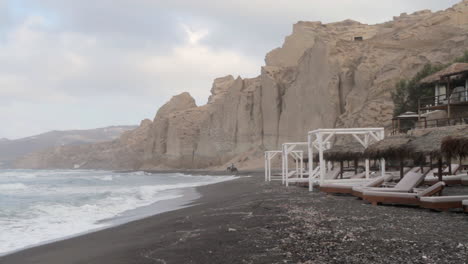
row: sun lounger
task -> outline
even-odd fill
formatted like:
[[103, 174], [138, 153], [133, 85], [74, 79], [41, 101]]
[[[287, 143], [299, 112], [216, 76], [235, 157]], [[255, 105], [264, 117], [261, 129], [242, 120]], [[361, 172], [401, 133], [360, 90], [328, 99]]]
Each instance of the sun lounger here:
[[353, 174], [355, 175], [350, 176], [350, 179], [359, 179], [364, 178], [366, 177], [366, 173], [365, 171], [357, 174]]
[[468, 195], [464, 195], [460, 196], [450, 196], [428, 197], [421, 197], [420, 200], [420, 206], [424, 208], [432, 209], [437, 210], [447, 210], [453, 208], [462, 208], [463, 204], [462, 205], [463, 201], [468, 199]]
[[369, 191], [392, 192], [397, 192], [408, 193], [410, 192], [422, 182], [424, 178], [424, 174], [417, 172], [409, 171], [394, 187], [390, 188], [386, 188], [366, 187], [353, 187], [353, 192], [351, 193], [355, 196], [362, 198], [365, 191]]
[[328, 171], [325, 175], [325, 179], [337, 179], [340, 174], [340, 170], [339, 168], [335, 168], [335, 169]]
[[461, 184], [464, 185], [468, 185], [468, 176], [464, 175], [466, 176], [462, 176], [461, 179]]
[[319, 189], [323, 192], [330, 193], [352, 194], [353, 190], [353, 187], [376, 187], [380, 186], [385, 182], [389, 180], [391, 180], [392, 176], [390, 175], [386, 175], [388, 176], [380, 176], [366, 182], [347, 184], [334, 183], [332, 184], [324, 184], [320, 185]]
[[370, 191], [365, 191], [363, 194], [363, 200], [369, 201], [372, 205], [376, 205], [380, 203], [393, 204], [418, 205], [419, 205], [421, 197], [425, 197], [434, 195], [438, 193], [441, 193], [445, 185], [443, 182], [439, 182], [426, 189], [419, 192], [413, 193], [392, 192]]
[[[462, 179], [464, 175], [451, 175], [447, 176], [443, 176], [442, 178], [442, 181], [446, 183], [448, 185], [457, 185], [462, 184]], [[431, 185], [436, 183], [439, 182], [439, 178], [428, 175], [424, 180], [424, 184]]]
[[[458, 164], [451, 164], [452, 171], [452, 175], [455, 175], [459, 169], [460, 167], [460, 165]], [[434, 172], [430, 174], [434, 177], [437, 177], [439, 173], [438, 172], [438, 168], [436, 168], [431, 171], [432, 172]], [[449, 168], [449, 166], [442, 171], [442, 175], [448, 175], [450, 171]]]

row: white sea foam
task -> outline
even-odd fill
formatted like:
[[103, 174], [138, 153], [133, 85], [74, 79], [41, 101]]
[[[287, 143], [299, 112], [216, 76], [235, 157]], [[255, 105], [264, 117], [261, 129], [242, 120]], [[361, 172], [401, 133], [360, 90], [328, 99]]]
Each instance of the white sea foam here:
[[[117, 217], [132, 209], [150, 205], [156, 202], [181, 197], [184, 193], [183, 189], [229, 180], [237, 178], [230, 176], [225, 177], [217, 176], [191, 176], [172, 174], [158, 175], [153, 173], [150, 178], [146, 173], [136, 172], [126, 174], [103, 171], [68, 171], [64, 170], [46, 171], [0, 171], [0, 225], [0, 255], [15, 250], [47, 241], [54, 240], [69, 236], [112, 225], [112, 221], [101, 221]], [[34, 177], [24, 177], [24, 175], [34, 175]]]
[[113, 176], [111, 175], [108, 175], [101, 177], [98, 179], [105, 181], [112, 181], [113, 180]]
[[0, 191], [9, 191], [20, 190], [24, 190], [28, 188], [25, 184], [21, 183], [6, 183], [4, 184], [0, 184]]

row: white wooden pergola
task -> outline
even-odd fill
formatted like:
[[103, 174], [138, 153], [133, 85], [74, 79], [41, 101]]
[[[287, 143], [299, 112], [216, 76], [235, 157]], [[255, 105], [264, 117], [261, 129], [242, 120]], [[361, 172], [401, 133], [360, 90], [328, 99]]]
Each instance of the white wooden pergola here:
[[282, 153], [283, 152], [279, 150], [277, 151], [265, 151], [265, 181], [267, 181], [269, 182], [273, 180], [283, 180], [281, 179], [272, 179], [271, 168], [271, 160], [277, 155]]
[[[285, 158], [290, 158], [283, 155], [283, 150], [279, 150], [277, 151], [265, 151], [265, 181], [268, 181], [281, 180], [284, 185], [285, 182]], [[304, 175], [303, 170], [303, 161], [304, 151], [301, 151], [293, 150], [291, 151], [287, 154], [292, 156], [295, 162], [296, 166], [296, 171], [292, 172], [302, 171], [301, 177], [305, 176]], [[282, 171], [281, 178], [273, 178], [273, 176], [271, 172], [272, 163], [272, 159], [276, 157], [279, 154], [281, 154], [282, 164]], [[290, 175], [294, 174], [291, 172], [290, 171]], [[286, 167], [288, 166], [287, 164]]]
[[[307, 182], [307, 178], [304, 178], [304, 164], [303, 160], [304, 156], [304, 151], [300, 150], [294, 150], [300, 146], [306, 146], [309, 144], [306, 142], [295, 142], [293, 143], [283, 143], [282, 148], [282, 183], [287, 185], [288, 187], [290, 182]], [[291, 171], [289, 169], [289, 155], [293, 158], [295, 162], [295, 170]], [[296, 177], [291, 177], [294, 176]]]
[[[319, 183], [322, 184], [326, 182], [345, 181], [343, 180], [325, 180], [326, 166], [323, 154], [324, 150], [331, 144], [331, 140], [334, 136], [341, 135], [350, 135], [366, 148], [372, 143], [382, 140], [385, 138], [384, 128], [342, 128], [340, 129], [320, 129], [308, 132], [308, 143], [309, 169], [309, 173], [311, 176], [314, 170], [313, 159], [314, 149], [318, 150], [319, 158], [319, 170], [320, 176]], [[366, 179], [369, 179], [370, 172], [369, 169], [369, 160], [365, 159]], [[381, 159], [380, 163], [381, 165], [381, 175], [385, 175], [385, 160]], [[309, 176], [309, 191], [312, 191], [314, 182], [313, 178]]]

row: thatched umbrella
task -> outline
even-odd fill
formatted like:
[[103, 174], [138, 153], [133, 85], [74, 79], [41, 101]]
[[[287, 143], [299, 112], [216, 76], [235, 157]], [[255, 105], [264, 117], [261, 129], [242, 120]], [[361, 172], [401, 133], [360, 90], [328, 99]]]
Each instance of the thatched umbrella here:
[[330, 149], [324, 151], [324, 157], [326, 160], [333, 161], [345, 161], [358, 159], [362, 157], [364, 153], [364, 147], [360, 144], [356, 142], [351, 143], [336, 145], [335, 145]]
[[409, 146], [409, 142], [414, 138], [410, 136], [406, 135], [398, 135], [394, 136], [388, 137], [371, 145], [365, 150], [364, 155], [369, 158], [377, 159], [380, 158], [396, 160], [400, 161], [400, 178], [404, 177], [403, 167], [403, 163], [405, 159], [410, 157], [411, 150]]
[[[429, 131], [411, 141], [409, 144], [414, 158], [423, 158], [426, 156], [430, 156], [432, 160], [432, 158], [437, 158], [438, 162], [438, 172], [439, 180], [442, 180], [442, 160], [444, 156], [441, 147], [443, 139], [451, 136], [458, 135], [462, 133], [466, 133], [466, 127], [445, 127], [438, 129]], [[450, 155], [446, 157], [450, 164], [451, 157]], [[451, 167], [449, 163], [449, 172], [451, 175]]]
[[343, 165], [344, 161], [354, 161], [355, 174], [357, 174], [357, 168], [358, 160], [363, 156], [365, 148], [360, 144], [356, 142], [352, 142], [344, 144], [335, 145], [330, 149], [324, 151], [324, 158], [329, 161], [335, 161], [340, 163], [340, 169], [341, 177], [343, 177]]
[[460, 165], [462, 164], [462, 160], [463, 158], [468, 156], [468, 131], [463, 131], [463, 133], [461, 133], [451, 136], [445, 137], [442, 141], [441, 149], [442, 153], [448, 157], [448, 158], [453, 157], [458, 157], [460, 161]]

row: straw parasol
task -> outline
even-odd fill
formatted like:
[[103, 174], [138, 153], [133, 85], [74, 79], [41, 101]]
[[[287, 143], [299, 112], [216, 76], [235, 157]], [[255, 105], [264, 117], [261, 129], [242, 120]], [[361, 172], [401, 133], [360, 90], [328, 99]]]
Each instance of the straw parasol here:
[[454, 135], [446, 137], [442, 140], [441, 150], [442, 152], [443, 153], [449, 157], [458, 157], [461, 159], [468, 156], [468, 130], [467, 132], [461, 133]]
[[[445, 138], [450, 137], [461, 135], [467, 133], [467, 127], [445, 127], [429, 131], [411, 141], [409, 144], [414, 158], [423, 158], [429, 156], [438, 160], [439, 176], [439, 180], [442, 180], [442, 160], [445, 155], [449, 163], [451, 159], [451, 152], [444, 153], [441, 148], [442, 142]], [[451, 166], [449, 166], [449, 173], [451, 173]]]
[[341, 178], [343, 177], [344, 165], [344, 161], [354, 161], [354, 168], [355, 174], [357, 174], [358, 160], [363, 156], [365, 148], [360, 144], [356, 142], [350, 142], [346, 143], [343, 143], [336, 145], [329, 149], [324, 151], [324, 156], [325, 160], [331, 161], [335, 161], [340, 163], [340, 170]]
[[378, 159], [378, 158], [393, 159], [402, 160], [408, 157], [410, 150], [408, 144], [414, 137], [406, 135], [397, 135], [395, 136], [388, 137], [371, 145], [365, 150], [364, 155], [369, 158]]
[[324, 158], [327, 160], [332, 161], [336, 161], [340, 162], [343, 161], [347, 161], [359, 159], [363, 156], [365, 148], [360, 144], [356, 142], [351, 142], [353, 143], [350, 143], [338, 145], [333, 146], [331, 149], [324, 151]]
[[404, 160], [410, 157], [411, 150], [409, 144], [414, 137], [406, 135], [399, 135], [388, 137], [369, 146], [365, 151], [364, 155], [368, 158], [372, 158], [376, 159], [378, 158], [382, 158], [390, 160], [398, 160], [400, 164], [400, 178], [403, 178], [404, 174]]
[[418, 137], [417, 137], [408, 144], [411, 149], [414, 157], [429, 156], [438, 158], [442, 158], [444, 153], [442, 152], [441, 147], [443, 139], [450, 137], [462, 135], [467, 133], [467, 127], [445, 127], [429, 131]]

